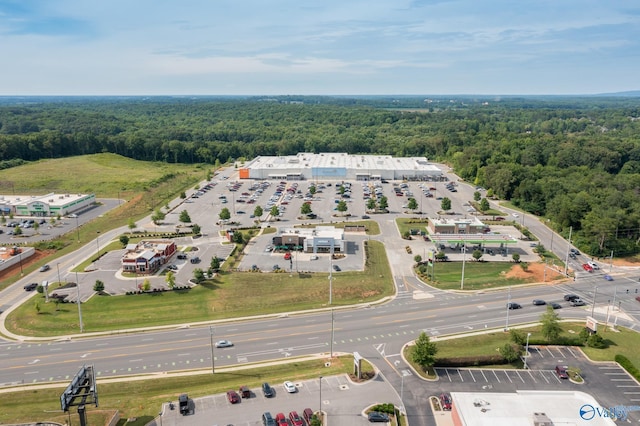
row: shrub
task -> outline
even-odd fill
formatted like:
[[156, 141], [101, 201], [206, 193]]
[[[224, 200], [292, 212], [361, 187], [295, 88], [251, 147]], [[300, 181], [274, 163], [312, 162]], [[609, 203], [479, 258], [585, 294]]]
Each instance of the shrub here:
[[372, 411], [375, 411], [385, 413], [392, 415], [396, 414], [395, 413], [395, 408], [394, 404], [390, 403], [382, 403], [384, 404], [379, 404], [372, 407]]
[[475, 366], [505, 364], [509, 363], [502, 355], [498, 354], [493, 355], [485, 355], [465, 357], [437, 358], [434, 367], [456, 367]]
[[601, 349], [607, 348], [609, 346], [607, 342], [598, 334], [592, 334], [592, 335], [588, 337], [586, 344], [590, 347]]
[[614, 359], [618, 364], [637, 380], [640, 380], [640, 372], [633, 364], [630, 360], [623, 355], [617, 354]]

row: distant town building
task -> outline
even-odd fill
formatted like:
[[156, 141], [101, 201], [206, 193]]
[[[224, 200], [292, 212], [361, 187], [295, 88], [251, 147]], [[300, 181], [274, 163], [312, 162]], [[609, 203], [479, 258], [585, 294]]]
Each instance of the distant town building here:
[[96, 202], [95, 194], [61, 194], [52, 193], [44, 195], [0, 195], [0, 214], [5, 215], [41, 217], [49, 217], [66, 216], [83, 210], [89, 207]]
[[331, 226], [318, 226], [314, 228], [303, 228], [281, 229], [278, 231], [277, 235], [272, 238], [272, 243], [276, 248], [292, 250], [300, 250], [310, 253], [332, 253], [344, 252], [346, 248], [343, 229], [338, 228]]
[[239, 171], [239, 178], [244, 179], [268, 179], [285, 181], [296, 180], [356, 180], [360, 181], [381, 180], [442, 180], [443, 172], [437, 167], [429, 162], [426, 157], [394, 157], [387, 155], [353, 155], [345, 153], [298, 153], [297, 155], [281, 156], [260, 156], [246, 163]]
[[152, 274], [159, 270], [161, 266], [167, 263], [177, 251], [177, 246], [173, 240], [143, 240], [136, 244], [127, 244], [125, 252], [121, 260], [122, 271], [144, 275]]

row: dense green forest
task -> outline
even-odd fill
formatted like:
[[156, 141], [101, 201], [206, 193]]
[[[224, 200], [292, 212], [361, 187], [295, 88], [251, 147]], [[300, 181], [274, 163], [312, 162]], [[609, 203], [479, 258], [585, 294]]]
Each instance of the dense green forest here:
[[376, 97], [364, 98], [290, 97], [256, 98], [169, 98], [6, 98], [0, 100], [0, 169], [42, 159], [110, 152], [141, 160], [181, 163], [213, 163], [265, 155], [285, 155], [300, 152], [336, 152], [422, 156], [450, 164], [461, 177], [490, 189], [497, 195], [528, 211], [548, 218], [558, 230], [566, 234], [571, 226], [577, 246], [594, 255], [608, 255], [612, 249], [618, 256], [640, 253], [640, 98], [474, 98]]

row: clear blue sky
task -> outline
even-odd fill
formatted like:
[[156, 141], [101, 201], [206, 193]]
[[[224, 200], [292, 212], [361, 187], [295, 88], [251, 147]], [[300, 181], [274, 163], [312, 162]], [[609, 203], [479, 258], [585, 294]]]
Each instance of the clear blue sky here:
[[389, 94], [587, 94], [640, 89], [640, 2], [629, 0], [221, 0], [0, 0], [0, 95], [146, 95]]

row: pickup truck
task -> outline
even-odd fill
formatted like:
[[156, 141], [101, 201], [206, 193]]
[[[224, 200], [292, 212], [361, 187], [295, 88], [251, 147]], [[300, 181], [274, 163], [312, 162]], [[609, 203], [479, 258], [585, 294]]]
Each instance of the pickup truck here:
[[189, 412], [189, 399], [187, 394], [181, 394], [179, 397], [179, 410], [182, 415], [187, 415]]

